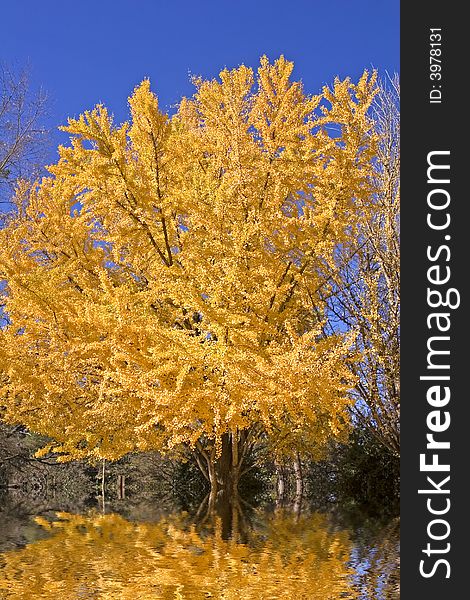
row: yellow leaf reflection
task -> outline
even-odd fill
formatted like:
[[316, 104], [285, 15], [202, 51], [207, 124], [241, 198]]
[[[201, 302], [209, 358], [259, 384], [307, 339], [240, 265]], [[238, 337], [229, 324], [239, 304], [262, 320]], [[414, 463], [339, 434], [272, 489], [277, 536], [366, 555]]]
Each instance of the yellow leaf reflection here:
[[354, 599], [358, 597], [351, 584], [352, 569], [348, 565], [351, 543], [347, 531], [331, 531], [325, 518], [318, 514], [297, 518], [290, 515], [276, 514], [263, 528], [253, 531], [248, 545], [222, 539], [220, 520], [216, 519], [211, 531], [198, 531], [194, 525], [185, 523], [184, 515], [169, 517], [157, 523], [133, 523], [115, 514], [83, 516], [59, 513], [53, 523], [38, 517], [36, 522], [50, 531], [50, 537], [1, 556], [0, 583], [0, 597], [6, 598], [70, 600], [83, 598], [123, 600], [150, 599], [257, 599], [336, 600], [340, 598]]

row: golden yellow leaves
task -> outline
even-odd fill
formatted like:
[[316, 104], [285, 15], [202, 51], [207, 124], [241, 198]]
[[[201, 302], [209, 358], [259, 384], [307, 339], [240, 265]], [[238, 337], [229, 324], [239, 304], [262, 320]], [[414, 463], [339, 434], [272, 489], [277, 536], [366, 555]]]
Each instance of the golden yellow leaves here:
[[[345, 240], [370, 200], [374, 140], [367, 112], [374, 94], [375, 78], [365, 73], [357, 85], [338, 81], [321, 96], [306, 96], [299, 82], [290, 81], [293, 65], [282, 57], [272, 64], [263, 57], [257, 75], [245, 66], [220, 73], [220, 81], [198, 81], [193, 98], [184, 100], [173, 118], [161, 112], [147, 79], [138, 86], [129, 100], [131, 122], [117, 128], [103, 105], [85, 113], [62, 128], [72, 136], [72, 146], [60, 149], [60, 161], [49, 169], [52, 174], [31, 191], [29, 207], [0, 234], [9, 242], [0, 249], [0, 260], [8, 285], [4, 300], [11, 322], [3, 333], [10, 371], [1, 395], [7, 421], [18, 421], [57, 440], [59, 450], [71, 457], [114, 458], [141, 448], [167, 449], [259, 424], [269, 432], [284, 428], [286, 423], [323, 444], [330, 435], [340, 435], [346, 424], [347, 391], [352, 382], [344, 363], [349, 353], [349, 341], [320, 339], [325, 306], [320, 300], [320, 266], [331, 259], [335, 247]], [[330, 137], [328, 126], [334, 124], [342, 130], [340, 138]]]

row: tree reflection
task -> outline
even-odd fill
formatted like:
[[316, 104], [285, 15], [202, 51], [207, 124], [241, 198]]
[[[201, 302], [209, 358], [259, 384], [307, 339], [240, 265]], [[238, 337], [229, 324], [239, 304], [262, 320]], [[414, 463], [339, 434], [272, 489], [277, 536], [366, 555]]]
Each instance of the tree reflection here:
[[397, 518], [375, 531], [370, 531], [363, 535], [362, 543], [355, 544], [354, 557], [354, 563], [356, 567], [356, 574], [354, 578], [355, 585], [361, 591], [361, 597], [382, 600], [400, 599], [400, 567], [399, 536], [400, 520]]
[[239, 505], [224, 505], [225, 515], [216, 510], [215, 499], [207, 498], [195, 524], [186, 513], [180, 513], [151, 524], [131, 522], [115, 514], [90, 514], [86, 516], [58, 513], [53, 523], [37, 516], [36, 521], [50, 533], [50, 537], [30, 544], [24, 548], [1, 555], [0, 592], [7, 598], [114, 599], [201, 599], [205, 598], [244, 599], [286, 599], [330, 600], [359, 598], [352, 585], [353, 570], [348, 566], [352, 545], [347, 531], [332, 531], [325, 516], [318, 514], [300, 516], [284, 511], [273, 513], [266, 519], [252, 511], [250, 528]]

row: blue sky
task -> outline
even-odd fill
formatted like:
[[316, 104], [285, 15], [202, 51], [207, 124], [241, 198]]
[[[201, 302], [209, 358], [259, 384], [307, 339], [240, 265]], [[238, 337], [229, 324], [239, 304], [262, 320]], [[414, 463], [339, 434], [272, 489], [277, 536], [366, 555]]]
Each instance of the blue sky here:
[[0, 42], [0, 61], [18, 65], [30, 64], [34, 84], [44, 86], [50, 97], [50, 125], [54, 127], [100, 102], [106, 103], [119, 122], [127, 118], [127, 98], [132, 90], [144, 77], [149, 76], [163, 108], [169, 109], [184, 95], [191, 95], [193, 88], [189, 80], [190, 74], [214, 78], [223, 67], [235, 67], [242, 63], [255, 67], [262, 53], [274, 59], [282, 53], [295, 62], [295, 77], [303, 80], [306, 90], [311, 93], [317, 93], [323, 84], [331, 82], [336, 75], [358, 77], [364, 68], [378, 68], [381, 73], [399, 71], [399, 0], [294, 0], [289, 3], [276, 0], [209, 1], [109, 0], [16, 0], [1, 7]]

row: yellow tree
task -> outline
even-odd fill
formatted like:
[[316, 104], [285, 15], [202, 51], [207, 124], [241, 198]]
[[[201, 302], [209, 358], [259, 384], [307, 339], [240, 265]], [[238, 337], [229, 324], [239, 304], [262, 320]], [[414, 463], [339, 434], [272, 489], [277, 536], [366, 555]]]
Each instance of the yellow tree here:
[[117, 459], [128, 452], [155, 449], [168, 454], [191, 448], [211, 486], [236, 487], [247, 455], [258, 437], [282, 434], [283, 443], [308, 438], [310, 447], [318, 447], [347, 428], [348, 389], [351, 385], [349, 340], [337, 335], [325, 338], [321, 334], [324, 310], [319, 298], [319, 261], [330, 260], [335, 246], [346, 240], [353, 226], [368, 208], [375, 141], [367, 114], [375, 92], [375, 77], [365, 73], [356, 85], [346, 78], [313, 98], [304, 93], [301, 83], [291, 80], [293, 65], [282, 57], [272, 64], [263, 57], [256, 76], [247, 66], [221, 71], [219, 81], [197, 81], [194, 97], [182, 100], [173, 118], [162, 113], [146, 79], [129, 98], [130, 122], [117, 127], [105, 107], [100, 105], [62, 127], [71, 137], [71, 146], [59, 148], [60, 160], [33, 190], [17, 188], [17, 213], [1, 232], [0, 266], [4, 280], [4, 310], [9, 323], [0, 331], [3, 419], [48, 435], [56, 441], [44, 451], [57, 451], [61, 458]]

